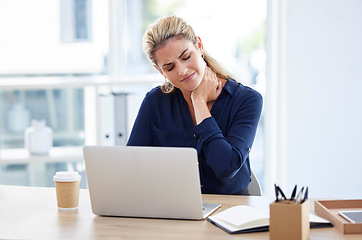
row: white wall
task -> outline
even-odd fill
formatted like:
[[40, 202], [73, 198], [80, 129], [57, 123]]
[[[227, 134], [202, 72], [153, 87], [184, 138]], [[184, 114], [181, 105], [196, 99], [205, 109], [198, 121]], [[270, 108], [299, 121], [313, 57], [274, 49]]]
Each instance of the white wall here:
[[277, 91], [270, 93], [269, 99], [273, 98], [275, 94], [282, 94], [282, 99], [274, 103], [280, 104], [277, 119], [284, 123], [283, 127], [277, 130], [281, 138], [276, 147], [283, 149], [276, 156], [280, 157], [275, 163], [282, 171], [275, 170], [276, 175], [268, 180], [281, 181], [285, 187], [285, 191], [289, 193], [295, 184], [309, 185], [310, 197], [362, 198], [362, 106], [362, 48], [362, 1], [356, 0], [291, 0], [282, 2], [277, 8], [284, 17], [284, 23], [279, 25], [279, 37], [284, 43], [278, 51], [280, 56], [279, 61], [281, 69], [278, 75], [284, 80], [278, 82]]

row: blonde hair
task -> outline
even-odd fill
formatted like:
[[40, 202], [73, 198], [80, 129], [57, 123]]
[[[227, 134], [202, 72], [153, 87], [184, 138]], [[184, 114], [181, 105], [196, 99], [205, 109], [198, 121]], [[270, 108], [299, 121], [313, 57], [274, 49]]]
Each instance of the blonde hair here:
[[[197, 46], [197, 38], [191, 26], [186, 23], [183, 19], [176, 16], [166, 16], [160, 18], [150, 25], [146, 31], [143, 36], [143, 50], [146, 55], [151, 62], [156, 66], [158, 66], [155, 58], [155, 54], [156, 50], [162, 46], [168, 39], [175, 37], [182, 37]], [[224, 79], [228, 79], [232, 75], [227, 71], [213, 58], [205, 51], [204, 54], [204, 59], [207, 65], [215, 72], [217, 76]], [[161, 90], [166, 93], [172, 92], [173, 87], [170, 83], [166, 82], [161, 86]]]

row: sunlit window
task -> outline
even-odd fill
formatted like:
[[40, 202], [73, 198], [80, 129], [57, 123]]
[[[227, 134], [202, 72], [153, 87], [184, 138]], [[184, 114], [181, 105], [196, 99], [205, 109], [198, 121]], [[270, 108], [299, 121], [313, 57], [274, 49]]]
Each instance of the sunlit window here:
[[[161, 16], [175, 14], [185, 19], [194, 29], [196, 33], [203, 41], [205, 49], [239, 80], [243, 84], [253, 87], [263, 95], [265, 94], [265, 78], [266, 0], [243, 1], [235, 0], [136, 0], [114, 1], [92, 0], [1, 0], [0, 5], [0, 30], [2, 34], [0, 40], [0, 81], [10, 82], [20, 79], [30, 82], [41, 80], [45, 82], [52, 81], [59, 83], [59, 88], [37, 88], [19, 87], [0, 89], [0, 150], [20, 148], [24, 148], [24, 131], [29, 126], [32, 119], [44, 119], [47, 125], [52, 128], [54, 135], [54, 146], [82, 146], [86, 140], [86, 122], [90, 120], [85, 109], [85, 92], [83, 88], [68, 87], [66, 83], [94, 76], [110, 77], [135, 76], [140, 80], [146, 76], [159, 74], [146, 58], [142, 51], [142, 36], [148, 25]], [[122, 87], [129, 93], [127, 125], [132, 126], [140, 103], [151, 86], [143, 84]], [[252, 167], [258, 178], [262, 179], [264, 155], [263, 128], [263, 117], [262, 115], [251, 156]]]
[[86, 41], [90, 42], [92, 39], [92, 19], [91, 0], [63, 0], [59, 2], [60, 4], [60, 13], [61, 35], [61, 41], [65, 43], [70, 42], [79, 42]]

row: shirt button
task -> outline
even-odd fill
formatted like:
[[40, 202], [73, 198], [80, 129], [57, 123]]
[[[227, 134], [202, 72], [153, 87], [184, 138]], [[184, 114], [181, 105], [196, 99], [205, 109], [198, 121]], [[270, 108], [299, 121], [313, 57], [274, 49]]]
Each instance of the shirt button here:
[[251, 148], [248, 148], [249, 153], [251, 150]]
[[201, 188], [203, 188], [203, 185], [200, 185]]

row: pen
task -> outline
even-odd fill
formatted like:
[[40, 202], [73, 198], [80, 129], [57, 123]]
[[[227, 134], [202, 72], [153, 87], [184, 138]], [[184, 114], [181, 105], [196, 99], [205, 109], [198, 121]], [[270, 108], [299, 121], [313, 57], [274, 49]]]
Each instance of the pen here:
[[308, 198], [308, 186], [305, 191], [304, 197], [302, 202], [305, 202]]
[[278, 189], [275, 183], [274, 185], [276, 198], [276, 202], [279, 202], [278, 195]]
[[296, 200], [296, 204], [301, 204], [303, 196], [304, 187], [303, 186], [297, 196]]
[[285, 195], [279, 186], [277, 186], [278, 190], [284, 199], [287, 200], [287, 199]]
[[294, 200], [296, 194], [297, 186], [296, 184], [291, 195], [290, 200]]

